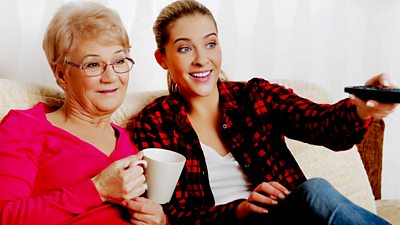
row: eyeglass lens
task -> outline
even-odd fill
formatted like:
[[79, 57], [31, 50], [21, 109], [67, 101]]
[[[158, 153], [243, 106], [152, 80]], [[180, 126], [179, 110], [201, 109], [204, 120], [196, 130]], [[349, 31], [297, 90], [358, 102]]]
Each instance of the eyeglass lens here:
[[83, 68], [85, 72], [88, 76], [98, 76], [104, 73], [105, 70], [108, 65], [111, 65], [113, 69], [116, 73], [125, 73], [130, 71], [134, 63], [132, 59], [127, 58], [123, 58], [112, 63], [113, 64], [108, 64], [104, 62], [92, 62], [84, 65]]

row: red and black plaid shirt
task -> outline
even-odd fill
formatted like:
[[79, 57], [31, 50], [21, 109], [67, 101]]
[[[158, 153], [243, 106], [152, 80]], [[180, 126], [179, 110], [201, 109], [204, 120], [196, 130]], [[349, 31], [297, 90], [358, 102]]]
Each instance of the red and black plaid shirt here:
[[[296, 95], [291, 90], [279, 85], [270, 83], [262, 79], [253, 79], [245, 83], [241, 82], [218, 82], [220, 97], [221, 116], [219, 125], [221, 134], [226, 145], [250, 180], [254, 187], [264, 181], [276, 181], [292, 190], [307, 180], [284, 142], [285, 136], [290, 138], [317, 145], [322, 145], [335, 150], [342, 150], [351, 148], [355, 144], [361, 141], [370, 122], [359, 120], [354, 106], [346, 99], [332, 105], [324, 104], [317, 104]], [[214, 199], [209, 183], [206, 164], [199, 140], [187, 116], [187, 105], [178, 92], [168, 96], [160, 97], [148, 106], [139, 114], [132, 127], [134, 141], [140, 149], [151, 147], [158, 147], [172, 150], [183, 154], [187, 159], [186, 164], [176, 187], [174, 194], [170, 203], [164, 205], [164, 209], [169, 218], [170, 224], [234, 224], [236, 207], [242, 200], [238, 200], [224, 205], [214, 206]]]

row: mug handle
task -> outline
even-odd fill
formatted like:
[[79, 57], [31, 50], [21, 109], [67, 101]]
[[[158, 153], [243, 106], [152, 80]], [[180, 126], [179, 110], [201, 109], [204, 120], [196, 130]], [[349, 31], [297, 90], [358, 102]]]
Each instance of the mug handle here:
[[134, 160], [136, 161], [131, 162], [129, 166], [130, 167], [136, 166], [140, 166], [142, 165], [145, 169], [147, 166], [147, 161], [145, 160]]
[[[138, 166], [143, 166], [145, 169], [147, 166], [147, 161], [145, 160], [138, 160], [131, 162], [129, 166], [129, 167]], [[147, 183], [144, 183], [143, 186], [146, 191], [148, 188], [148, 187]]]

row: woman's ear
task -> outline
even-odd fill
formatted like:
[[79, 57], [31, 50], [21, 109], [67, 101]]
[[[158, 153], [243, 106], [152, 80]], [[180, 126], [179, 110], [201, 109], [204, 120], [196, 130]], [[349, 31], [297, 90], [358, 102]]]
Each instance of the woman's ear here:
[[65, 75], [64, 71], [64, 67], [60, 66], [61, 65], [56, 65], [55, 68], [54, 72], [57, 84], [64, 90], [66, 89], [66, 83], [64, 73]]
[[161, 52], [159, 49], [157, 49], [154, 54], [155, 57], [157, 62], [163, 69], [167, 70], [168, 68], [168, 67], [165, 61], [165, 57]]

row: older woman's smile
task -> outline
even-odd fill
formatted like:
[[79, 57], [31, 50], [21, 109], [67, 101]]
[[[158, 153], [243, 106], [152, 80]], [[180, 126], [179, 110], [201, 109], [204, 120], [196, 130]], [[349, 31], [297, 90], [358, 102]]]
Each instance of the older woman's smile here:
[[114, 88], [116, 89], [110, 89], [98, 91], [99, 93], [106, 94], [111, 94], [116, 92], [120, 89], [118, 88]]

